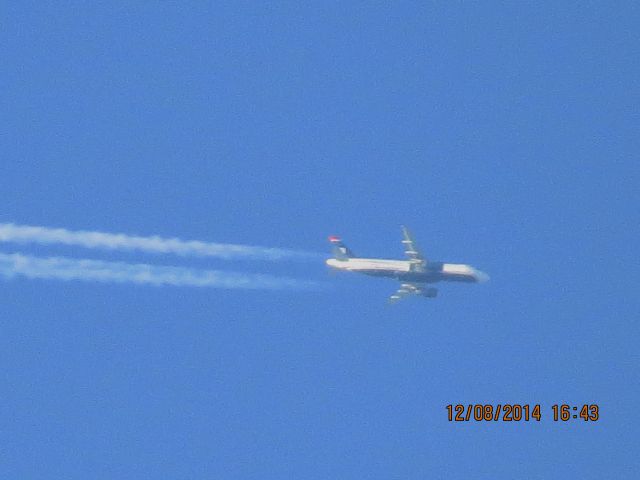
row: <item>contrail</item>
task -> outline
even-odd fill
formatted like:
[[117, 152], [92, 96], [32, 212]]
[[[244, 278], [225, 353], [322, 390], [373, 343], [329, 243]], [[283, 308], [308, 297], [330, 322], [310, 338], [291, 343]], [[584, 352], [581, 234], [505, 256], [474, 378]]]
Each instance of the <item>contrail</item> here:
[[288, 259], [317, 259], [320, 255], [311, 253], [294, 250], [232, 244], [214, 243], [198, 241], [187, 241], [176, 238], [163, 238], [156, 236], [147, 237], [91, 231], [72, 231], [60, 228], [50, 228], [39, 226], [26, 226], [9, 223], [0, 223], [0, 242], [10, 242], [23, 244], [32, 243], [48, 245], [55, 244], [60, 244], [72, 246], [79, 246], [91, 249], [139, 251], [158, 254], [169, 253], [184, 256], [211, 257], [226, 259], [250, 259], [274, 261]]
[[78, 280], [89, 281], [138, 284], [159, 286], [163, 285], [230, 289], [279, 290], [284, 289], [307, 290], [320, 288], [319, 283], [261, 274], [249, 274], [234, 272], [195, 269], [179, 267], [157, 266], [146, 264], [133, 264], [61, 257], [53, 257], [43, 258], [20, 254], [0, 254], [0, 277], [11, 278], [18, 276], [34, 279]]

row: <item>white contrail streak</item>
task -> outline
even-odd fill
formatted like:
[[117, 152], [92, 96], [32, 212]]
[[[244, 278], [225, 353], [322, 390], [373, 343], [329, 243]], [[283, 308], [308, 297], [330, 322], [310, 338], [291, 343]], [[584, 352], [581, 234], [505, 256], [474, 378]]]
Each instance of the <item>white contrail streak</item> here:
[[0, 242], [10, 242], [23, 244], [32, 243], [47, 245], [58, 244], [73, 246], [79, 246], [92, 249], [140, 251], [159, 254], [168, 253], [184, 256], [213, 257], [225, 259], [254, 259], [274, 261], [288, 259], [314, 259], [319, 258], [316, 254], [286, 249], [230, 244], [226, 244], [197, 241], [187, 241], [175, 238], [163, 238], [155, 236], [147, 237], [91, 231], [72, 231], [60, 228], [50, 228], [39, 226], [25, 226], [8, 223], [0, 223]]
[[179, 267], [157, 266], [146, 264], [137, 264], [57, 257], [43, 258], [20, 254], [0, 254], [0, 277], [11, 278], [18, 276], [34, 279], [76, 280], [121, 283], [129, 283], [159, 286], [168, 285], [172, 286], [205, 287], [228, 289], [278, 290], [283, 289], [309, 290], [321, 287], [317, 283], [289, 278], [258, 274], [249, 274], [234, 272], [195, 269]]

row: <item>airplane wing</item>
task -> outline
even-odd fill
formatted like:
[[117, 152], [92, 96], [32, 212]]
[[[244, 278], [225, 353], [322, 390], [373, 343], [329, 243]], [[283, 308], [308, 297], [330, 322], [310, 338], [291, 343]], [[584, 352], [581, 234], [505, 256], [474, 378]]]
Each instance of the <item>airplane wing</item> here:
[[437, 288], [427, 288], [424, 284], [412, 282], [406, 282], [401, 284], [400, 288], [392, 295], [389, 298], [389, 303], [395, 303], [405, 298], [410, 295], [418, 295], [430, 298], [437, 297]]
[[405, 254], [409, 257], [412, 264], [412, 269], [416, 271], [424, 271], [427, 260], [422, 254], [419, 249], [412, 235], [406, 227], [402, 225], [403, 238], [402, 242], [404, 247]]
[[394, 294], [389, 297], [389, 303], [395, 303], [405, 298], [409, 295], [413, 294], [417, 294], [422, 291], [422, 285], [415, 283], [402, 283], [400, 288]]

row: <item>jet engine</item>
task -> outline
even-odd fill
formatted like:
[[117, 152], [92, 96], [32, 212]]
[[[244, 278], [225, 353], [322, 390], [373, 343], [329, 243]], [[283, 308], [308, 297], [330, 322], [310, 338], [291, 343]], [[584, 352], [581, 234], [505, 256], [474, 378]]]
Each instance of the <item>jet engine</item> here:
[[421, 291], [421, 295], [425, 297], [432, 298], [436, 297], [438, 292], [439, 291], [435, 288], [426, 288]]

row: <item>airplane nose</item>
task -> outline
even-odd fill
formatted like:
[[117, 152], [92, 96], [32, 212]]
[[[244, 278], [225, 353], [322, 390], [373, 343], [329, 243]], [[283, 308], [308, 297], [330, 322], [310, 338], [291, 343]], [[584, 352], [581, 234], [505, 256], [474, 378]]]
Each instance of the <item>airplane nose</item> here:
[[479, 283], [483, 283], [489, 281], [490, 278], [489, 275], [479, 270], [475, 269], [474, 270], [474, 274], [476, 278], [476, 279]]

